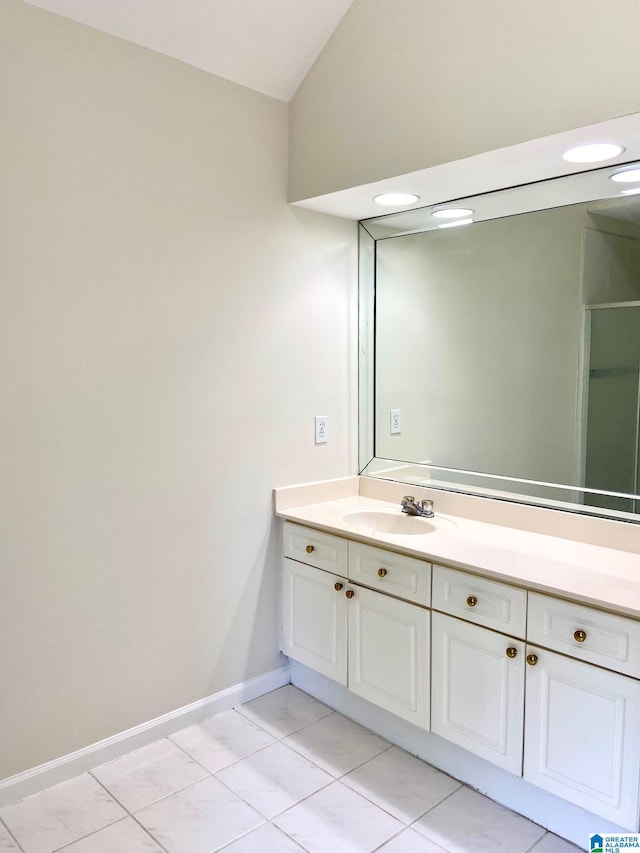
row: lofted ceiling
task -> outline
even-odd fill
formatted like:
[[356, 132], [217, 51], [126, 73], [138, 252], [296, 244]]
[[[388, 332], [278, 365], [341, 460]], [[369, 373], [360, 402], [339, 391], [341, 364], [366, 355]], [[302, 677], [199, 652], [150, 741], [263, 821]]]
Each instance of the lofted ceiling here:
[[26, 0], [31, 4], [182, 61], [188, 64], [286, 102], [291, 99], [328, 40], [354, 0]]

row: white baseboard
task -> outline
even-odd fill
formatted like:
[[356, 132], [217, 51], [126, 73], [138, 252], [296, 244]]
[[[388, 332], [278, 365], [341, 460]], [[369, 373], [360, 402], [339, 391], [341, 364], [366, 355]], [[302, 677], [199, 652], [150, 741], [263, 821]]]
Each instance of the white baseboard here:
[[10, 804], [58, 783], [66, 781], [89, 770], [191, 725], [202, 721], [215, 714], [246, 702], [289, 683], [289, 664], [282, 667], [252, 678], [127, 730], [68, 754], [0, 781], [0, 807]]
[[631, 832], [553, 795], [445, 740], [421, 729], [355, 695], [345, 687], [291, 659], [291, 683], [351, 719], [412, 754], [420, 758], [495, 801], [524, 816], [586, 850], [588, 846], [589, 835], [596, 832], [602, 835]]

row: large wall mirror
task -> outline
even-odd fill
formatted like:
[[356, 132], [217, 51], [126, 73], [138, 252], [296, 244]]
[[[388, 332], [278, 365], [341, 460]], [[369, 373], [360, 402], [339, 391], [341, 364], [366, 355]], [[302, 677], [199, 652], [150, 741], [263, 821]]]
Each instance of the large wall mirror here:
[[[640, 521], [640, 196], [640, 179], [618, 182], [614, 173], [632, 170], [629, 163], [361, 222], [360, 355], [361, 470], [366, 474], [418, 484]], [[456, 207], [474, 211], [459, 219], [443, 219], [433, 214]]]

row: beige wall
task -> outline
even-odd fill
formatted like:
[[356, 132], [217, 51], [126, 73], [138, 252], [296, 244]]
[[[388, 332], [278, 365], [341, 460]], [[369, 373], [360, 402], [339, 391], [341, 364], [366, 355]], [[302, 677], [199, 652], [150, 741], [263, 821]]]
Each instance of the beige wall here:
[[[2, 188], [0, 206], [0, 434], [0, 779], [83, 746], [278, 666], [277, 622], [278, 547], [270, 516], [273, 486], [349, 474], [355, 470], [355, 385], [349, 370], [355, 359], [355, 224], [289, 208], [286, 203], [287, 107], [282, 103], [13, 0], [0, 0], [0, 167]], [[329, 415], [331, 440], [325, 447], [313, 445], [313, 415]]]
[[635, 0], [416, 0], [356, 0], [294, 98], [291, 115], [291, 146], [290, 199], [298, 200], [443, 163], [640, 110], [640, 65], [636, 38], [640, 27], [640, 4]]

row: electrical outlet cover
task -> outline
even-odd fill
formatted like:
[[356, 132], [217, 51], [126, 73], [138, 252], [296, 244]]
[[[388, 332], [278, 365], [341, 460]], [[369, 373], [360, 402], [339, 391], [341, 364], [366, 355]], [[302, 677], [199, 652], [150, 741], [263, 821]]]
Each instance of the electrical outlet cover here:
[[328, 416], [315, 416], [315, 444], [323, 444], [328, 442]]

